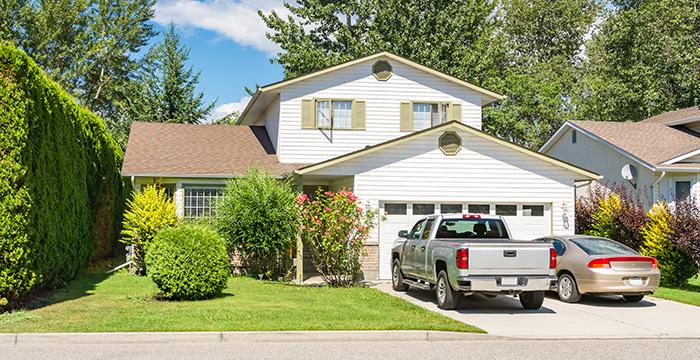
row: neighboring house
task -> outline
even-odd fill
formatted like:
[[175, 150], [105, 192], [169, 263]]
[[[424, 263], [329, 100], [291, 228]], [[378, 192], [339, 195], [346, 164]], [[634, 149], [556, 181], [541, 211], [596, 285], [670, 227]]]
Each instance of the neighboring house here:
[[[607, 187], [622, 185], [629, 190], [639, 190], [646, 207], [661, 199], [671, 202], [691, 196], [697, 198], [700, 193], [700, 110], [697, 106], [665, 113], [636, 123], [621, 122], [570, 121], [565, 123], [545, 145], [541, 148], [540, 152], [603, 175], [600, 184]], [[586, 195], [585, 186], [589, 183], [583, 183], [577, 194]], [[623, 166], [626, 174], [623, 178]]]
[[408, 229], [422, 216], [435, 213], [487, 213], [505, 216], [515, 238], [528, 239], [552, 233], [573, 234], [575, 182], [597, 179], [597, 174], [491, 136], [481, 131], [482, 106], [501, 99], [499, 95], [395, 55], [384, 52], [260, 88], [242, 113], [238, 126], [212, 125], [133, 124], [121, 174], [130, 177], [137, 187], [155, 182], [171, 189], [179, 214], [185, 217], [207, 216], [213, 212], [213, 204], [227, 178], [244, 175], [246, 169], [254, 164], [278, 176], [293, 175], [299, 188], [309, 195], [319, 188], [334, 190], [351, 189], [365, 203], [386, 213], [386, 221], [380, 223], [367, 243], [367, 257], [362, 265], [366, 279], [390, 278], [390, 248], [399, 230]]

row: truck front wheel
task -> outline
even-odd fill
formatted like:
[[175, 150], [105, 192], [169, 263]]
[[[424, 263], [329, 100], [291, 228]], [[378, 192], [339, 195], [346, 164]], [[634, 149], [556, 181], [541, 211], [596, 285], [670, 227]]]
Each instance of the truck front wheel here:
[[461, 298], [461, 293], [457, 292], [452, 289], [448, 279], [447, 273], [443, 270], [441, 270], [438, 275], [437, 283], [435, 287], [438, 306], [439, 308], [447, 310], [451, 310], [456, 308], [459, 302], [460, 296]]
[[404, 283], [401, 269], [401, 265], [399, 259], [395, 259], [392, 266], [392, 288], [396, 291], [407, 291], [409, 286]]
[[519, 297], [522, 307], [527, 310], [535, 310], [540, 309], [542, 305], [544, 300], [545, 292], [543, 291], [533, 291], [529, 292], [523, 292], [519, 294]]

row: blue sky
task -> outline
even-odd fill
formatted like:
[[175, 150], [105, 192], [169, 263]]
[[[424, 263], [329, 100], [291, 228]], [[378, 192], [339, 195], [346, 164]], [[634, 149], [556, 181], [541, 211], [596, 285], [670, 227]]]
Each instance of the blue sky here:
[[[282, 1], [274, 0], [160, 0], [155, 8], [155, 18], [156, 28], [161, 34], [169, 23], [174, 22], [184, 44], [190, 49], [190, 63], [200, 74], [199, 90], [203, 92], [208, 103], [219, 98], [211, 117], [218, 117], [240, 109], [250, 100], [243, 87], [254, 87], [256, 83], [262, 85], [280, 80], [283, 76], [281, 66], [268, 62], [279, 50], [278, 46], [272, 43], [265, 37], [266, 27], [257, 14], [258, 9], [268, 12], [273, 9], [282, 14], [288, 13], [282, 6]], [[153, 40], [159, 41], [160, 36]]]

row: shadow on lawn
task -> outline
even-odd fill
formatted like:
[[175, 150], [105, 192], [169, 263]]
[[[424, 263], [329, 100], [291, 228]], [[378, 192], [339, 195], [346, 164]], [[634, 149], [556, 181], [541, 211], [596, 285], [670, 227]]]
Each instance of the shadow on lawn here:
[[112, 275], [101, 271], [99, 272], [86, 272], [70, 282], [64, 287], [51, 290], [43, 289], [31, 294], [28, 300], [23, 303], [22, 309], [32, 310], [92, 295], [98, 284], [104, 281]]

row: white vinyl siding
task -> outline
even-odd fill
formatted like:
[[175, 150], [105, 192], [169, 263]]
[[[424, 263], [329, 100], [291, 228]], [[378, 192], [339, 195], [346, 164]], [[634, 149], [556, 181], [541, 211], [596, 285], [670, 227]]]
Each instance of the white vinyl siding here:
[[[441, 103], [461, 103], [462, 123], [481, 129], [481, 100], [483, 96], [477, 92], [395, 61], [391, 61], [394, 70], [391, 78], [387, 81], [379, 81], [371, 74], [371, 67], [375, 59], [280, 88], [280, 112], [278, 157], [282, 163], [299, 163], [304, 164], [315, 163], [405, 135], [400, 129], [400, 102], [419, 101]], [[302, 129], [300, 124], [302, 99], [352, 99], [365, 101], [365, 131], [336, 131], [317, 129]]]
[[446, 156], [437, 147], [437, 140], [441, 133], [426, 135], [359, 158], [318, 170], [312, 175], [336, 175], [355, 174], [354, 191], [363, 200], [368, 201], [376, 207], [379, 201], [392, 202], [457, 202], [467, 204], [551, 204], [551, 230], [556, 234], [574, 234], [574, 174], [562, 168], [460, 130], [456, 131], [463, 140], [463, 148], [456, 156]]

